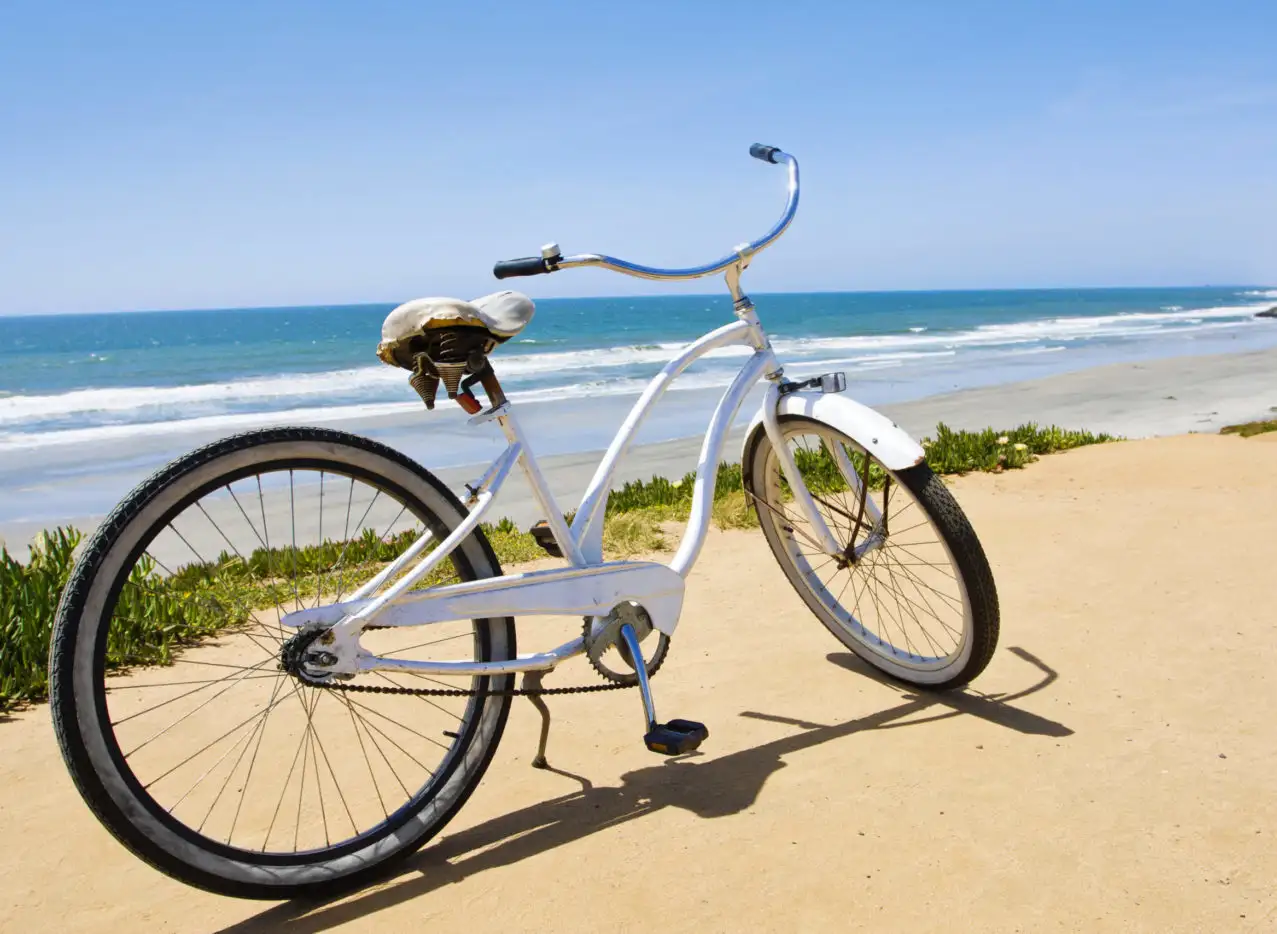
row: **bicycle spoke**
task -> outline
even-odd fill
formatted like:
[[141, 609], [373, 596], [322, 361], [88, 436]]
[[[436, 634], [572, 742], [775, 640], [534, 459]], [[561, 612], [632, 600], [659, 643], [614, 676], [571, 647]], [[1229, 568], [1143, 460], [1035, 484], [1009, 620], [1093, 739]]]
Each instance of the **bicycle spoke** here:
[[890, 538], [883, 546], [884, 550], [898, 549], [916, 560], [915, 566], [926, 566], [956, 582], [956, 575], [950, 570], [951, 566], [948, 562], [943, 563], [927, 561], [906, 547], [901, 545]]
[[[369, 706], [360, 703], [351, 698], [349, 702], [380, 718], [421, 739], [447, 750], [449, 747], [417, 731]], [[421, 766], [433, 775], [433, 771], [423, 765]]]
[[[898, 529], [893, 527], [890, 531], [890, 538], [894, 541], [900, 536], [910, 531], [920, 528], [930, 526], [929, 520], [924, 520], [904, 529]], [[899, 512], [895, 515], [898, 519]]]
[[[180, 694], [147, 708], [129, 715], [119, 720], [111, 721], [110, 725], [115, 727], [134, 719], [205, 690], [210, 684], [222, 684], [230, 681], [247, 679], [248, 675], [242, 673], [237, 680], [234, 674], [229, 674], [221, 678], [210, 680], [205, 685]], [[243, 672], [259, 671], [267, 662], [263, 661], [257, 665], [241, 670]]]
[[266, 542], [264, 541], [244, 509], [230, 484], [226, 484], [225, 488], [254, 534], [258, 541], [264, 548], [268, 547]]
[[[875, 612], [875, 618], [883, 627], [889, 620], [878, 598], [876, 578], [872, 575], [873, 563], [871, 563], [869, 571], [866, 575], [869, 585], [868, 593]], [[880, 641], [892, 645], [890, 638], [884, 639], [882, 628], [875, 627], [875, 633]]]
[[[462, 716], [454, 713], [448, 710], [427, 696], [421, 695], [414, 695], [416, 699], [439, 710], [460, 722], [464, 720]], [[375, 675], [396, 687], [403, 688], [404, 686], [398, 682], [393, 680], [386, 673], [379, 671], [374, 671]]]
[[324, 547], [323, 520], [324, 473], [321, 469], [320, 475], [318, 519], [319, 524], [317, 538], [319, 551], [316, 562], [315, 573], [316, 600], [314, 606], [318, 607], [322, 602], [323, 592], [320, 569], [321, 570]]
[[364, 728], [369, 740], [406, 795], [410, 794], [406, 787], [373, 734], [374, 729], [379, 734], [388, 739], [383, 732], [370, 723], [363, 717], [354, 711], [354, 705], [348, 697], [339, 696], [339, 700], [351, 710], [352, 714]]
[[172, 814], [176, 809], [212, 772], [219, 765], [247, 739], [244, 749], [247, 749], [257, 728], [256, 722], [253, 730], [243, 736], [233, 744], [208, 768], [200, 776], [173, 804], [167, 808], [167, 813]]
[[[272, 581], [275, 577], [273, 551], [270, 545], [269, 533], [260, 473], [255, 477], [258, 494], [267, 563], [267, 572]], [[280, 604], [276, 598], [275, 606], [280, 621], [285, 614]], [[284, 628], [281, 622], [277, 622], [281, 638], [283, 638]], [[273, 587], [270, 592], [274, 593]]]
[[[938, 596], [954, 605], [955, 609], [962, 610], [962, 601], [958, 598], [945, 593], [924, 582], [911, 571], [907, 575], [914, 581], [915, 585], [919, 586], [931, 591]], [[904, 550], [913, 557], [918, 557], [905, 549]], [[891, 546], [889, 545], [885, 550], [890, 550]]]
[[[909, 636], [904, 617], [905, 613], [899, 597], [891, 588], [886, 588], [894, 601], [897, 615], [894, 620], [904, 640], [906, 647], [911, 654], [916, 656], [920, 655]], [[875, 588], [880, 582], [875, 576]], [[874, 564], [875, 570], [878, 566], [879, 562], [875, 560]], [[878, 554], [876, 551], [873, 557], [878, 558]]]
[[[926, 607], [933, 617], [951, 632], [954, 632], [935, 611], [928, 603]], [[905, 600], [918, 609], [922, 609], [923, 605], [915, 603], [904, 593], [900, 593], [900, 597]], [[925, 602], [925, 595], [918, 588], [917, 584], [914, 583], [915, 590]]]
[[241, 561], [245, 561], [238, 549], [230, 540], [217, 522], [209, 515], [202, 502], [198, 501], [194, 504], [213, 527], [218, 534], [222, 539], [232, 550]]
[[[918, 618], [916, 614], [911, 607], [910, 615], [935, 654], [934, 657], [942, 657], [946, 654], [931, 636], [929, 630]], [[893, 584], [899, 585], [894, 572], [891, 568], [892, 558], [889, 554], [884, 554], [884, 559], [888, 573], [892, 580]], [[940, 622], [942, 626], [945, 624], [930, 606], [924, 595], [920, 595], [932, 613], [933, 618]]]
[[358, 833], [358, 827], [351, 812], [340, 783], [332, 766], [331, 761], [319, 735], [316, 729], [314, 739], [323, 757], [329, 775], [337, 792], [340, 801], [351, 825], [353, 835]]
[[[348, 551], [352, 539], [347, 537], [342, 549], [334, 566], [338, 568], [344, 568], [344, 559]], [[382, 491], [377, 490], [365, 511], [356, 525], [357, 528], [362, 526], [369, 513], [379, 497]], [[349, 530], [347, 530], [347, 536], [349, 535]], [[353, 490], [353, 480], [352, 482], [352, 492]]]
[[170, 524], [169, 527], [174, 533], [192, 553], [196, 558], [198, 563], [205, 565], [209, 564], [189, 542], [182, 534], [175, 524]]
[[326, 847], [331, 845], [331, 838], [328, 827], [326, 807], [324, 802], [321, 776], [319, 770], [318, 756], [315, 743], [315, 731], [312, 725], [310, 732], [310, 754], [314, 773], [316, 790]]
[[[911, 604], [893, 587], [885, 583], [881, 577], [875, 574], [874, 579], [875, 594], [881, 590], [887, 592], [881, 601], [886, 608], [886, 617], [888, 622], [893, 622], [900, 633], [906, 650], [911, 657], [922, 658], [926, 657], [918, 649], [910, 635], [907, 616], [916, 622], [916, 615], [911, 612]], [[888, 577], [892, 575], [881, 553], [875, 552], [874, 570], [885, 570]], [[894, 603], [896, 614], [893, 616], [890, 609]], [[892, 641], [893, 648], [901, 648]]]
[[[234, 608], [237, 611], [247, 611], [249, 619], [244, 622], [254, 622], [263, 630], [262, 634], [271, 639], [278, 645], [283, 642], [280, 638], [255, 616], [255, 612], [242, 603], [237, 603]], [[157, 591], [143, 586], [135, 581], [131, 580], [125, 583], [137, 592], [161, 600], [165, 599], [171, 596], [161, 591]], [[220, 615], [231, 615], [227, 608], [219, 601], [213, 598], [215, 610]], [[137, 623], [136, 619], [122, 616], [118, 618]], [[201, 599], [205, 600], [209, 599], [208, 594], [201, 594]], [[207, 611], [208, 606], [205, 602], [201, 607]]]
[[[195, 680], [116, 685], [109, 687], [108, 692], [113, 693], [120, 691], [151, 689], [161, 687], [167, 687], [193, 685], [204, 685], [219, 683], [221, 679], [209, 679], [205, 680]], [[266, 678], [279, 677], [278, 673], [269, 672], [260, 674], [246, 676], [244, 680], [254, 680]]]
[[292, 575], [292, 584], [295, 600], [295, 610], [301, 608], [302, 604], [297, 585], [297, 563], [298, 551], [296, 541], [296, 520], [294, 500], [294, 471], [289, 469], [289, 494], [291, 541]]
[[273, 708], [269, 706], [263, 710], [255, 713], [244, 719], [212, 741], [206, 744], [194, 753], [191, 754], [174, 766], [149, 782], [144, 787], [149, 788], [199, 755], [256, 718], [264, 716]]
[[342, 696], [338, 695], [336, 699], [346, 708], [350, 716], [352, 726], [368, 769], [370, 779], [372, 783], [384, 816], [388, 818], [389, 813], [382, 796], [380, 786], [376, 779], [373, 767], [365, 746], [362, 735], [359, 731], [356, 714], [353, 709]]
[[[384, 731], [374, 723], [366, 719], [360, 719], [366, 728], [374, 731], [396, 749], [433, 777], [434, 773]], [[407, 796], [411, 794], [395, 772], [396, 779]]]
[[951, 600], [957, 605], [954, 609], [960, 612], [964, 610], [961, 601], [940, 592], [922, 582], [910, 571], [903, 569], [907, 578], [911, 582], [919, 596], [923, 600], [932, 616], [952, 633], [960, 637], [943, 619], [941, 615], [934, 610], [927, 599], [923, 589], [930, 590], [938, 596]]
[[[300, 773], [300, 783], [293, 841], [293, 849], [296, 853], [298, 846], [298, 839], [301, 823], [301, 815], [305, 797], [306, 779], [306, 768], [310, 746], [309, 742], [311, 726], [310, 720], [311, 708], [304, 700], [303, 704], [307, 717], [307, 725], [303, 732], [300, 744], [302, 751], [302, 765]], [[316, 691], [312, 689], [310, 694], [314, 695]]]
[[[226, 841], [229, 845], [240, 816], [243, 803], [253, 776], [257, 757], [264, 739], [269, 715], [282, 701], [277, 701], [274, 694], [267, 709], [267, 716], [263, 719], [256, 746], [248, 770], [234, 817]], [[290, 686], [290, 697], [298, 693], [299, 689], [299, 682], [293, 681]]]
[[401, 506], [400, 510], [387, 526], [385, 531], [379, 536], [379, 540], [383, 543], [387, 543], [387, 537], [395, 525], [403, 515], [406, 510], [407, 506]]
[[261, 852], [266, 852], [273, 830], [294, 772], [296, 768], [297, 760], [301, 753], [304, 740], [304, 733], [303, 738], [299, 740], [297, 750], [294, 754], [288, 773], [285, 777], [281, 792], [261, 847]]
[[449, 636], [415, 645], [380, 653], [380, 657], [386, 658], [399, 654], [461, 638], [474, 636], [472, 632], [462, 632], [455, 635]]
[[[345, 523], [343, 533], [343, 542], [349, 541], [349, 523], [351, 511], [351, 507], [353, 503], [354, 479], [351, 477], [346, 511], [345, 516]], [[341, 568], [337, 598], [338, 602], [345, 593], [344, 576], [344, 568]], [[339, 557], [335, 565], [339, 565], [341, 557], [344, 556], [345, 550], [343, 547], [343, 551]]]
[[[197, 828], [197, 832], [202, 832], [212, 814], [233, 777], [238, 770], [239, 766], [249, 749], [253, 745], [253, 741], [263, 729], [267, 718], [264, 717], [255, 724], [248, 741], [228, 773], [204, 817]], [[268, 705], [274, 701], [285, 680], [281, 677], [273, 690]], [[241, 789], [241, 802], [244, 794]]]

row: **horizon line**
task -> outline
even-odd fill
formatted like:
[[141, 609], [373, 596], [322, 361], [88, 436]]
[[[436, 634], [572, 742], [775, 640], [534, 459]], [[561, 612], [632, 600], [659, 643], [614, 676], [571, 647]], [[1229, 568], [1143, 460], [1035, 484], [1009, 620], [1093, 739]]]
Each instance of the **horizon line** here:
[[[984, 288], [876, 289], [835, 289], [764, 291], [752, 292], [756, 296], [931, 294], [990, 292], [1132, 291], [1141, 290], [1220, 289], [1271, 289], [1277, 287], [1260, 283], [1199, 283], [1195, 284], [1155, 285], [1023, 286]], [[79, 317], [118, 315], [179, 313], [208, 313], [220, 311], [264, 311], [269, 312], [316, 308], [342, 309], [381, 306], [397, 307], [403, 301], [358, 301], [354, 302], [255, 305], [204, 306], [187, 308], [162, 307], [84, 311], [63, 311], [0, 313], [0, 319]], [[726, 292], [688, 292], [669, 295], [648, 295], [544, 296], [533, 301], [568, 302], [572, 301], [647, 300], [671, 298], [705, 298], [728, 297]]]

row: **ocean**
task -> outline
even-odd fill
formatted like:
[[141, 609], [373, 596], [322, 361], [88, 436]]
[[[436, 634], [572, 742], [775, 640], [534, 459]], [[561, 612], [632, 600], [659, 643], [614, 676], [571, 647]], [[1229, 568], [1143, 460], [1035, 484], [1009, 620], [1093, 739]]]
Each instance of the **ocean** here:
[[[349, 409], [351, 417], [416, 404], [403, 372], [380, 363], [374, 353], [388, 304], [44, 316], [0, 318], [0, 451], [71, 441], [113, 441], [214, 417], [229, 430], [315, 408]], [[1255, 320], [1254, 312], [1277, 304], [1277, 288], [1209, 288], [791, 294], [754, 296], [777, 352], [793, 374], [843, 368], [852, 384], [874, 382], [877, 401], [896, 401], [963, 386], [1013, 380], [1141, 357], [1230, 350], [1277, 342], [1277, 321]], [[637, 394], [679, 346], [732, 319], [727, 296], [541, 300], [529, 328], [496, 351], [492, 360], [508, 393], [516, 402]], [[713, 354], [675, 385], [688, 390], [726, 386], [745, 352], [732, 349]]]
[[[461, 412], [443, 399], [440, 411], [426, 415], [402, 372], [375, 358], [381, 323], [392, 304], [120, 313], [0, 318], [0, 520], [27, 512], [34, 490], [23, 476], [31, 463], [55, 463], [59, 478], [94, 472], [109, 460], [135, 480], [190, 447], [187, 438], [220, 436], [260, 425], [323, 422], [358, 432], [366, 420], [421, 411], [450, 441], [431, 445], [428, 466], [451, 466], [484, 460], [492, 450], [458, 433]], [[851, 395], [871, 405], [1054, 374], [1112, 362], [1277, 346], [1277, 320], [1256, 319], [1255, 312], [1277, 305], [1277, 288], [1259, 286], [1228, 287], [962, 291], [753, 295], [758, 311], [790, 376], [845, 370]], [[725, 295], [540, 300], [531, 325], [493, 353], [494, 366], [512, 400], [541, 411], [548, 441], [538, 454], [590, 450], [605, 446], [628, 404], [678, 347], [733, 318]], [[678, 383], [641, 441], [685, 436], [698, 432], [720, 388], [729, 384], [745, 351], [730, 347], [696, 363]]]

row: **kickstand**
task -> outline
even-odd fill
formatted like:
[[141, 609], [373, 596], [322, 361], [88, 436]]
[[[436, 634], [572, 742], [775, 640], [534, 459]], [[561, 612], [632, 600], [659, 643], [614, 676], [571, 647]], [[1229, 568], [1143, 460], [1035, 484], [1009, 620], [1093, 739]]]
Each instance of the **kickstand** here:
[[[531, 763], [532, 767], [540, 769], [545, 769], [549, 767], [545, 753], [547, 744], [550, 724], [550, 712], [542, 697], [539, 693], [530, 693], [525, 695], [540, 714], [542, 719], [537, 753]], [[543, 671], [529, 671], [524, 673], [521, 689], [539, 691], [542, 686]]]

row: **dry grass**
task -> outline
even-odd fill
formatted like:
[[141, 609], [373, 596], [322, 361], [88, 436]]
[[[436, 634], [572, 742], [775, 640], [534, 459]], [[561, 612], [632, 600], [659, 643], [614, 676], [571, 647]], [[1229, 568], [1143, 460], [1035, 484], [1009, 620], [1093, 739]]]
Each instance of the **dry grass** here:
[[669, 546], [661, 526], [662, 518], [659, 510], [637, 510], [608, 517], [605, 523], [603, 541], [605, 555], [609, 558], [623, 558], [646, 553], [665, 551]]
[[760, 526], [756, 510], [743, 491], [734, 491], [715, 501], [712, 515], [714, 523], [718, 528], [726, 530], [756, 528]]
[[1245, 438], [1260, 434], [1277, 431], [1277, 420], [1261, 420], [1235, 425], [1227, 426], [1221, 429], [1221, 434], [1235, 434]]

